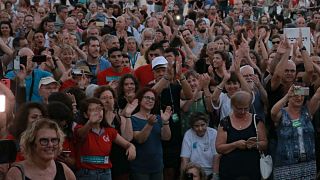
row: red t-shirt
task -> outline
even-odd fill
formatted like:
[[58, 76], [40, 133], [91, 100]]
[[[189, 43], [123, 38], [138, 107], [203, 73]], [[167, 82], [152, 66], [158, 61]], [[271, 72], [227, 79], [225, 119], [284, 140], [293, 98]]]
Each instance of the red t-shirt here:
[[131, 69], [127, 67], [124, 67], [121, 72], [115, 72], [113, 68], [111, 67], [105, 70], [98, 73], [97, 78], [98, 82], [96, 83], [99, 85], [106, 85], [111, 81], [115, 80], [119, 80], [120, 79], [122, 75], [131, 73]]
[[[109, 157], [111, 150], [112, 146], [112, 142], [114, 141], [117, 136], [117, 131], [113, 128], [104, 128], [104, 134], [99, 136], [99, 135], [90, 130], [84, 142], [81, 142], [77, 141], [79, 138], [77, 131], [78, 132], [79, 128], [83, 127], [83, 125], [77, 125], [75, 128], [75, 138], [77, 142], [78, 146], [77, 151], [78, 151], [77, 155], [78, 155], [80, 159], [85, 156], [100, 156]], [[111, 164], [110, 158], [106, 158], [105, 163], [101, 164], [98, 164], [81, 162], [81, 160], [77, 161], [78, 163], [79, 161], [79, 168], [84, 169], [110, 169], [112, 166], [112, 162]]]
[[150, 83], [153, 79], [154, 81], [154, 76], [152, 70], [152, 66], [149, 64], [145, 65], [144, 65], [140, 67], [134, 71], [134, 75], [137, 79], [140, 85], [140, 87], [143, 87]]
[[71, 79], [64, 81], [61, 85], [61, 86], [59, 90], [61, 92], [65, 90], [66, 89], [71, 88], [69, 87], [74, 87], [78, 84], [72, 79]]

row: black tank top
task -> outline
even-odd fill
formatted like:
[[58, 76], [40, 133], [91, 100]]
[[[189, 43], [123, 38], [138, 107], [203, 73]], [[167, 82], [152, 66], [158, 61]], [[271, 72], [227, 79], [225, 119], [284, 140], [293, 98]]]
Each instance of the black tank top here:
[[[64, 171], [63, 166], [60, 162], [55, 161], [56, 167], [56, 174], [54, 180], [66, 180], [66, 179]], [[31, 180], [30, 178], [26, 177], [25, 176], [25, 180]]]

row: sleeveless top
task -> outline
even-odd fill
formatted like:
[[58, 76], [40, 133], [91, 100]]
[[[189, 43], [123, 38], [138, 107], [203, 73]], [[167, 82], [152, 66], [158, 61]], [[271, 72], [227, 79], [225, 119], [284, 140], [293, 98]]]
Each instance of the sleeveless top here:
[[[231, 180], [240, 178], [247, 179], [260, 179], [260, 165], [259, 163], [260, 155], [257, 149], [245, 149], [243, 150], [239, 149], [235, 149], [227, 154], [223, 154], [220, 161], [219, 175], [221, 180]], [[223, 128], [223, 130], [227, 132], [227, 144], [232, 143], [239, 140], [247, 140], [251, 137], [257, 137], [253, 119], [253, 114], [252, 116], [252, 120], [251, 124], [247, 128], [240, 130], [236, 129], [232, 126], [230, 116], [227, 116], [221, 120], [220, 124]], [[263, 120], [257, 116], [256, 116], [256, 124]]]
[[[64, 171], [63, 166], [60, 162], [55, 161], [56, 167], [56, 174], [54, 180], [66, 180], [66, 179]], [[30, 178], [26, 177], [25, 176], [25, 180], [31, 180]]]
[[[283, 108], [281, 109], [282, 113], [281, 122], [277, 130], [277, 135], [278, 139], [274, 166], [276, 167], [295, 164], [298, 163], [302, 153], [306, 156], [306, 161], [310, 161], [315, 160], [315, 151], [314, 134], [314, 130], [311, 117], [306, 106], [303, 106], [301, 110], [300, 117], [296, 120], [292, 120], [290, 116], [287, 111]], [[299, 133], [299, 128], [302, 127], [302, 132]]]

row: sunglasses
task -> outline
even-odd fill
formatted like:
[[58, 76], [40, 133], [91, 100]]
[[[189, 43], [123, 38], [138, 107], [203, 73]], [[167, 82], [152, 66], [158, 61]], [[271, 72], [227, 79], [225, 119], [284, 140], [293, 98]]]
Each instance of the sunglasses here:
[[50, 141], [54, 147], [55, 146], [59, 144], [60, 140], [59, 138], [40, 138], [39, 141], [40, 145], [44, 146], [48, 146], [49, 144]]
[[272, 41], [272, 44], [280, 44], [280, 41]]

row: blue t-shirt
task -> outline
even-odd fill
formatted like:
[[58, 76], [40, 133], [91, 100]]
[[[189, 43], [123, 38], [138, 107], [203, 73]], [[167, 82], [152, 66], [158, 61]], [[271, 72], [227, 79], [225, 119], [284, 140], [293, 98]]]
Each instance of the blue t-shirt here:
[[[42, 102], [42, 99], [39, 94], [39, 85], [40, 79], [44, 77], [53, 76], [52, 73], [38, 69], [35, 69], [33, 70], [34, 74], [34, 83], [32, 95], [31, 101], [36, 102]], [[26, 84], [26, 101], [29, 101], [29, 97], [31, 88], [32, 80], [32, 73], [25, 78]], [[6, 77], [10, 79], [14, 79], [16, 77], [16, 73], [13, 71], [9, 71], [6, 75]]]
[[84, 64], [88, 65], [89, 68], [91, 73], [94, 75], [92, 78], [90, 83], [93, 84], [97, 84], [97, 74], [102, 71], [103, 71], [108, 68], [111, 67], [111, 63], [104, 57], [102, 55], [99, 59], [99, 70], [97, 70], [97, 65], [90, 65], [86, 62], [88, 61], [83, 60], [78, 62], [77, 65]]
[[[158, 122], [154, 124], [151, 132], [149, 136], [145, 142], [141, 144], [134, 142], [134, 144], [136, 148], [136, 159], [132, 161], [131, 162], [130, 166], [133, 173], [154, 173], [162, 171], [163, 167], [163, 154], [161, 140], [161, 131], [162, 123], [159, 116], [157, 117], [158, 121]], [[131, 117], [132, 123], [133, 131], [140, 131], [144, 128], [147, 123], [147, 120], [141, 119], [134, 116]]]

